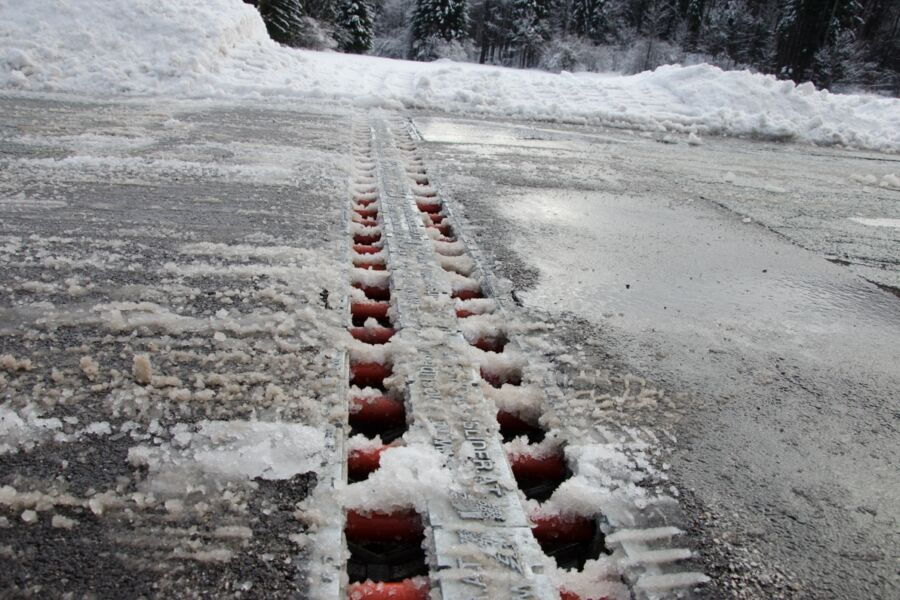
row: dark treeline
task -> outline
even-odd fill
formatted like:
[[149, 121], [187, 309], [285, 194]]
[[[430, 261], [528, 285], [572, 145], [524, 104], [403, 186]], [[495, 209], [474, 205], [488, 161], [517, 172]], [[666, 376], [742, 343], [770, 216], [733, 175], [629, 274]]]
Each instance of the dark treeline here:
[[859, 90], [900, 95], [900, 0], [288, 0], [258, 0], [258, 5], [273, 38], [285, 44], [418, 60], [446, 58], [526, 68], [603, 71], [634, 73], [671, 63], [691, 64], [706, 62], [729, 69], [746, 68], [835, 90]]

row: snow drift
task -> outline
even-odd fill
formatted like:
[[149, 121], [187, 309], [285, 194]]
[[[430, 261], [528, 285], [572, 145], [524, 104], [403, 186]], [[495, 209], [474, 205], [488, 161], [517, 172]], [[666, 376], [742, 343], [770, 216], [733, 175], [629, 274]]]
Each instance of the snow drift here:
[[421, 63], [288, 49], [271, 42], [257, 11], [239, 0], [132, 0], [113, 4], [105, 0], [0, 0], [0, 85], [3, 89], [84, 94], [167, 95], [198, 98], [317, 98], [351, 105], [420, 108], [465, 114], [612, 125], [649, 130], [747, 136], [849, 146], [893, 152], [900, 152], [900, 100], [866, 95], [839, 95], [749, 72], [725, 72], [708, 64], [689, 67], [669, 66], [633, 76], [526, 71], [444, 61]]

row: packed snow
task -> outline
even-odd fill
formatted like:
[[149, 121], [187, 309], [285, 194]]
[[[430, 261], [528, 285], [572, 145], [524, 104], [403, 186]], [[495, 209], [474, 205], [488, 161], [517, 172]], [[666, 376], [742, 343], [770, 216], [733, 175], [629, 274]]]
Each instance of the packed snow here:
[[552, 73], [491, 67], [447, 61], [421, 63], [325, 52], [299, 51], [272, 43], [255, 8], [235, 0], [198, 0], [189, 4], [172, 0], [136, 0], [111, 8], [104, 0], [32, 0], [26, 4], [0, 0], [0, 87], [9, 90], [68, 93], [105, 96], [112, 92], [136, 96], [161, 95], [198, 98], [307, 99], [362, 107], [417, 108], [464, 114], [608, 125], [635, 129], [689, 134], [691, 143], [699, 143], [700, 135], [729, 135], [841, 145], [891, 152], [900, 151], [900, 100], [869, 95], [843, 95], [743, 71], [724, 71], [708, 65], [668, 66], [631, 76], [589, 73]]
[[267, 479], [288, 479], [298, 474], [319, 469], [322, 463], [321, 454], [324, 450], [324, 435], [322, 431], [300, 424], [236, 420], [232, 421], [202, 421], [197, 425], [177, 424], [171, 430], [173, 445], [140, 445], [132, 447], [127, 454], [132, 465], [148, 467], [152, 473], [150, 488], [157, 493], [167, 492], [174, 485], [181, 494], [188, 482], [195, 483], [205, 473], [232, 479], [260, 478]]

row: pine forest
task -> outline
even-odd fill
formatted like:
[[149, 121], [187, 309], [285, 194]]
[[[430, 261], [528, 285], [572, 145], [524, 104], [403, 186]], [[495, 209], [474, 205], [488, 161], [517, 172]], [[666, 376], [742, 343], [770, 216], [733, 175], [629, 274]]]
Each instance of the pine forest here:
[[840, 92], [866, 92], [900, 96], [900, 0], [257, 0], [257, 5], [273, 39], [287, 45], [416, 60], [446, 59], [553, 71], [638, 73], [663, 65], [708, 63], [727, 69], [748, 69]]

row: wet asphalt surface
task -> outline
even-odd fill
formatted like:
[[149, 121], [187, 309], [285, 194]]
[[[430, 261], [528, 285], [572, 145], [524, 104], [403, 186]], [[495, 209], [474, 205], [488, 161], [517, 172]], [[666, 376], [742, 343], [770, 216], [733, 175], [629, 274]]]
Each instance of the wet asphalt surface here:
[[[709, 140], [695, 148], [681, 140], [580, 127], [474, 122], [419, 114], [416, 120], [432, 181], [462, 209], [469, 228], [493, 262], [484, 266], [511, 281], [524, 313], [556, 325], [556, 335], [582, 371], [572, 391], [589, 392], [598, 372], [633, 390], [612, 412], [623, 426], [647, 427], [668, 440], [669, 481], [678, 488], [699, 567], [715, 579], [700, 595], [707, 598], [894, 598], [900, 593], [896, 572], [899, 486], [896, 466], [900, 340], [900, 229], [865, 225], [852, 219], [900, 219], [900, 192], [876, 184], [900, 167], [894, 156], [735, 140]], [[308, 329], [297, 340], [264, 328], [216, 339], [215, 328], [193, 324], [181, 331], [153, 321], [126, 327], [86, 316], [109, 302], [152, 302], [158, 312], [212, 322], [222, 309], [241, 316], [244, 324], [281, 318], [287, 300], [322, 323], [335, 318], [316, 300], [329, 282], [327, 274], [284, 280], [277, 269], [301, 269], [309, 258], [185, 255], [184, 244], [206, 242], [331, 253], [341, 232], [339, 206], [346, 180], [348, 113], [136, 103], [126, 105], [2, 98], [0, 126], [0, 274], [0, 352], [33, 364], [3, 366], [2, 401], [22, 415], [35, 405], [43, 418], [60, 418], [62, 438], [33, 427], [0, 461], [0, 597], [284, 597], [303, 593], [303, 550], [288, 536], [306, 531], [301, 502], [316, 481], [312, 471], [288, 479], [236, 481], [195, 473], [206, 488], [159, 492], [152, 472], [129, 461], [129, 448], [142, 444], [174, 445], [175, 424], [271, 418], [318, 424], [330, 384], [322, 375], [327, 332]], [[150, 353], [156, 373], [179, 379], [141, 386], [131, 377], [135, 353]], [[213, 403], [196, 377], [235, 373], [215, 390]], [[186, 268], [215, 262], [214, 274], [191, 278]], [[110, 432], [79, 433], [87, 424], [109, 422]]]
[[[257, 420], [320, 424], [332, 381], [322, 375], [330, 360], [319, 330], [303, 323], [339, 323], [340, 317], [323, 306], [322, 293], [344, 293], [328, 283], [329, 256], [343, 218], [335, 199], [346, 187], [345, 155], [349, 140], [345, 115], [139, 103], [119, 104], [0, 97], [0, 408], [0, 598], [186, 598], [295, 597], [304, 591], [302, 537], [309, 524], [298, 507], [317, 483], [313, 468], [278, 477], [234, 466], [235, 456], [255, 449], [226, 430]], [[153, 377], [141, 378], [134, 370], [136, 354], [149, 357]], [[207, 422], [223, 424], [220, 440], [196, 435]], [[144, 461], [131, 453], [142, 449], [159, 458]], [[226, 451], [224, 464], [215, 464], [217, 451]], [[311, 270], [319, 256], [325, 271]], [[222, 244], [239, 248], [229, 255]]]
[[510, 280], [522, 305], [537, 318], [554, 322], [586, 370], [610, 368], [633, 374], [670, 398], [649, 410], [636, 399], [620, 406], [620, 421], [674, 434], [671, 475], [693, 526], [694, 543], [714, 583], [703, 593], [710, 597], [895, 598], [900, 592], [896, 569], [900, 484], [895, 461], [900, 387], [900, 306], [897, 293], [900, 228], [863, 226], [854, 217], [900, 222], [900, 190], [862, 184], [900, 170], [896, 156], [736, 140], [708, 140], [697, 148], [680, 139], [574, 127], [471, 121], [422, 115], [415, 120], [440, 188], [462, 207], [479, 244], [493, 257], [493, 271]]

